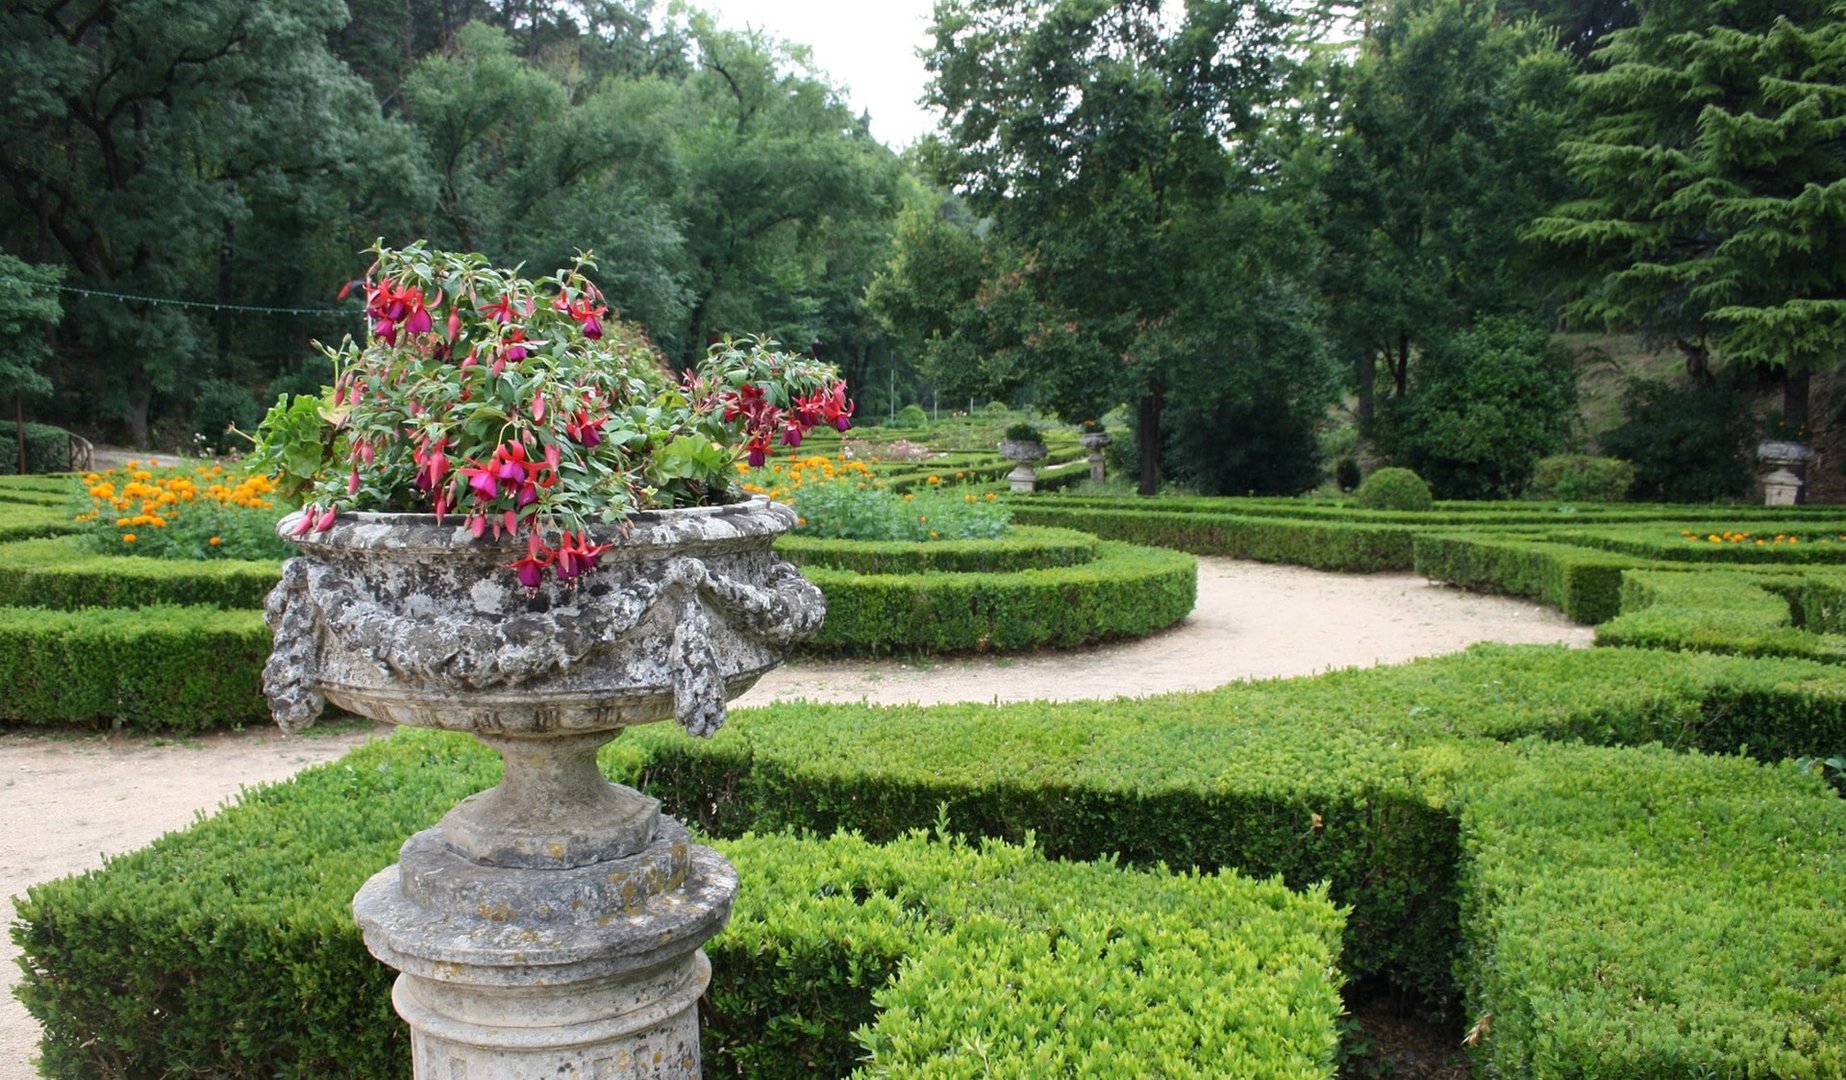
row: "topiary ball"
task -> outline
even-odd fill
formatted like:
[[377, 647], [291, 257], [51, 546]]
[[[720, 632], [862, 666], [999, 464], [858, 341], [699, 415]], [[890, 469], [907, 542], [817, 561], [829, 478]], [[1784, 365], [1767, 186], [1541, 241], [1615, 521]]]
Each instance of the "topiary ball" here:
[[1378, 470], [1367, 476], [1357, 489], [1355, 500], [1359, 508], [1375, 510], [1422, 511], [1430, 509], [1433, 503], [1431, 491], [1423, 479], [1410, 469], [1399, 467], [1386, 467]]

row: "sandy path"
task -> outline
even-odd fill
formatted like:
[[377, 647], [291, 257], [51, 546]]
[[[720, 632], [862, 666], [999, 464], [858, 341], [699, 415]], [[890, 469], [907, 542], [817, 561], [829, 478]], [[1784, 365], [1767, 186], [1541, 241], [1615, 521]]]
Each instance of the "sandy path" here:
[[[774, 672], [738, 702], [743, 706], [779, 700], [864, 701], [876, 704], [1092, 699], [1210, 688], [1240, 679], [1301, 675], [1451, 652], [1480, 641], [1589, 645], [1593, 633], [1538, 605], [1432, 585], [1411, 574], [1337, 575], [1290, 567], [1201, 558], [1198, 606], [1183, 624], [1148, 639], [1120, 645], [1031, 655], [919, 662], [853, 661], [796, 664]], [[134, 849], [217, 808], [246, 785], [282, 779], [309, 765], [330, 760], [384, 729], [361, 729], [287, 738], [267, 729], [178, 741], [0, 735], [0, 893], [10, 922], [13, 898], [32, 883], [97, 867], [106, 856]], [[38, 1027], [10, 993], [19, 974], [10, 940], [0, 946], [0, 1080], [29, 1080]]]

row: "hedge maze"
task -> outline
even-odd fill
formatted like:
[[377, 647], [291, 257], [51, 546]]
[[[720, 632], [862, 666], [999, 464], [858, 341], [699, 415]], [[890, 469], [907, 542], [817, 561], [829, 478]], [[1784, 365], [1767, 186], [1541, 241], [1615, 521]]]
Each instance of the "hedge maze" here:
[[[1464, 1036], [1480, 1077], [1846, 1077], [1846, 803], [1817, 759], [1846, 752], [1841, 635], [1846, 522], [1832, 509], [1443, 506], [1414, 518], [1263, 500], [1196, 500], [1145, 511], [1054, 495], [1019, 501], [1019, 519], [1100, 535], [1092, 565], [1117, 541], [1357, 570], [1408, 570], [1546, 600], [1599, 627], [1597, 649], [1488, 645], [1415, 664], [1108, 703], [913, 708], [789, 705], [742, 711], [709, 743], [657, 726], [631, 731], [604, 751], [605, 772], [649, 791], [733, 858], [744, 880], [736, 920], [710, 947], [718, 975], [706, 1006], [707, 1067], [747, 1076], [1334, 1076], [1342, 986], [1388, 984], [1414, 996]], [[358, 884], [455, 800], [494, 781], [495, 759], [465, 739], [406, 729], [88, 874], [33, 887], [15, 931], [29, 962], [22, 995], [46, 1026], [46, 1066], [56, 1073], [380, 1076], [405, 1069], [404, 1037], [388, 1006], [389, 971], [367, 959], [345, 907]], [[903, 556], [798, 552], [815, 573], [940, 570], [880, 561], [832, 571], [823, 562]], [[1764, 557], [1777, 535], [1810, 553]], [[1086, 542], [1040, 533], [1045, 552]]]

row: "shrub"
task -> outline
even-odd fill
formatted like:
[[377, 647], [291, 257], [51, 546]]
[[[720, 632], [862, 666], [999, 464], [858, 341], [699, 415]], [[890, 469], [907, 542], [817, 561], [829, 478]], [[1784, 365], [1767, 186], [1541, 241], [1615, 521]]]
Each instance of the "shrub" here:
[[260, 671], [271, 650], [271, 636], [259, 612], [195, 607], [150, 607], [119, 610], [52, 611], [39, 608], [0, 608], [0, 720], [27, 724], [189, 732], [266, 721], [270, 712], [260, 690]]
[[1623, 395], [1624, 423], [1600, 438], [1601, 448], [1608, 455], [1631, 462], [1636, 472], [1632, 495], [1639, 499], [1687, 503], [1710, 502], [1739, 496], [1748, 491], [1751, 478], [1745, 447], [1752, 434], [1751, 422], [1740, 394], [1723, 385], [1687, 386], [1644, 380], [1631, 383]]
[[1387, 467], [1375, 471], [1364, 479], [1357, 489], [1354, 502], [1359, 508], [1372, 510], [1427, 511], [1433, 506], [1433, 499], [1429, 486], [1411, 469], [1400, 467]]
[[1361, 470], [1356, 458], [1348, 456], [1339, 459], [1335, 468], [1335, 481], [1338, 488], [1341, 492], [1350, 493], [1358, 488], [1362, 480]]
[[960, 573], [994, 573], [1079, 565], [1089, 562], [1096, 556], [1098, 541], [1095, 536], [1074, 530], [1023, 526], [1011, 528], [1004, 539], [935, 542], [926, 544], [817, 538], [795, 531], [776, 540], [776, 552], [799, 566], [822, 566], [864, 574], [913, 574], [935, 572]]
[[905, 405], [897, 413], [891, 426], [906, 429], [915, 429], [927, 427], [929, 422], [928, 414], [920, 406], [913, 403]]
[[[985, 1046], [984, 1076], [1135, 1075], [1146, 1061], [1179, 1078], [1216, 1075], [1227, 1060], [1246, 1075], [1331, 1076], [1341, 917], [1319, 886], [1294, 894], [1281, 884], [1222, 874], [1121, 871], [1109, 864], [1052, 862], [1029, 846], [964, 842], [909, 833], [880, 846], [846, 834], [827, 839], [747, 835], [716, 844], [738, 869], [740, 886], [730, 925], [707, 944], [714, 979], [701, 1005], [706, 1072], [777, 1078], [844, 1076], [865, 1060], [878, 1075], [931, 1076], [971, 1038]], [[102, 873], [35, 886], [21, 908], [20, 943], [35, 965], [22, 994], [46, 1025], [45, 1062], [53, 1074], [376, 1077], [408, 1075], [407, 1030], [389, 1010], [391, 971], [368, 956], [347, 908], [352, 891], [394, 857], [399, 843], [461, 797], [494, 781], [493, 757], [463, 738], [407, 731], [277, 786], [250, 792], [241, 805], [114, 861]], [[1070, 1018], [1045, 1027], [1043, 1016], [1062, 1009]]]
[[943, 485], [940, 474], [929, 474], [924, 483], [904, 493], [847, 478], [805, 483], [789, 496], [801, 522], [796, 531], [813, 537], [861, 540], [928, 542], [943, 540], [993, 539], [1005, 535], [1011, 512], [992, 492], [978, 493], [964, 485]]
[[1518, 318], [1490, 316], [1478, 319], [1470, 329], [1437, 346], [1423, 361], [1413, 396], [1385, 403], [1390, 407], [1381, 418], [1379, 445], [1389, 458], [1414, 469], [1445, 499], [1510, 497], [1524, 487], [1537, 459], [1561, 449], [1576, 407], [1574, 369], [1570, 358], [1544, 328]]
[[1636, 474], [1633, 464], [1621, 459], [1583, 455], [1555, 455], [1539, 460], [1525, 493], [1529, 497], [1567, 502], [1618, 502], [1624, 500], [1635, 484]]
[[981, 410], [990, 417], [1003, 417], [1011, 412], [1010, 408], [1006, 403], [996, 400], [991, 400]]
[[818, 652], [857, 655], [903, 652], [1012, 650], [1042, 646], [1074, 646], [1124, 637], [1139, 637], [1174, 624], [1189, 614], [1197, 600], [1196, 560], [1184, 553], [1105, 542], [1097, 544], [1095, 559], [1080, 565], [998, 573], [860, 574], [813, 565], [803, 573], [826, 593], [828, 612], [821, 631], [805, 648]]
[[228, 428], [233, 426], [246, 433], [253, 433], [267, 410], [250, 391], [235, 383], [220, 379], [210, 379], [201, 383], [192, 409], [192, 424], [195, 438], [200, 448], [212, 454], [225, 454], [248, 448], [249, 444], [229, 433]]
[[60, 537], [0, 544], [0, 607], [14, 606], [72, 610], [87, 608], [129, 608], [167, 604], [258, 610], [279, 578], [277, 563], [233, 560], [186, 561], [97, 553], [80, 537]]
[[[59, 473], [70, 470], [69, 449], [70, 433], [60, 428], [44, 424], [26, 423], [25, 428], [27, 473]], [[0, 475], [16, 475], [18, 471], [17, 427], [12, 421], [0, 422]]]

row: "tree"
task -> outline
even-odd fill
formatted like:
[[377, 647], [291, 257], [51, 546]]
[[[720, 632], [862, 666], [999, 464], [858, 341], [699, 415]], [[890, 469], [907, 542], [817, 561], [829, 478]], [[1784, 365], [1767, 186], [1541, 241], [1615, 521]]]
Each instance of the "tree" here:
[[[687, 364], [704, 351], [709, 338], [723, 332], [767, 332], [798, 349], [818, 340], [858, 353], [867, 343], [855, 340], [874, 327], [858, 301], [877, 264], [883, 261], [901, 170], [895, 155], [875, 141], [835, 88], [810, 72], [808, 53], [753, 33], [725, 32], [700, 15], [691, 22], [697, 63], [687, 80], [674, 145], [682, 177], [672, 200], [687, 239], [689, 311], [682, 327], [665, 343]], [[876, 263], [863, 259], [868, 242]]]
[[[1355, 58], [1337, 64], [1327, 78], [1333, 137], [1325, 146], [1320, 187], [1326, 207], [1322, 230], [1328, 249], [1323, 287], [1333, 303], [1332, 332], [1339, 352], [1352, 358], [1361, 429], [1370, 431], [1377, 396], [1403, 397], [1411, 390], [1412, 358], [1467, 327], [1477, 313], [1506, 312], [1536, 306], [1538, 273], [1522, 257], [1517, 233], [1563, 191], [1557, 141], [1565, 118], [1563, 92], [1570, 74], [1570, 62], [1551, 48], [1551, 37], [1531, 23], [1505, 24], [1484, 0], [1406, 0], [1391, 6]], [[1384, 392], [1377, 387], [1381, 361], [1388, 381]]]
[[1288, 278], [1291, 267], [1238, 263], [1225, 247], [1198, 243], [1199, 237], [1234, 232], [1226, 207], [1281, 180], [1259, 137], [1283, 97], [1285, 13], [1263, 0], [1189, 2], [1181, 14], [1156, 0], [945, 0], [936, 10], [929, 101], [945, 111], [947, 134], [932, 161], [939, 179], [963, 195], [976, 216], [991, 222], [987, 277], [979, 291], [980, 335], [964, 333], [958, 347], [990, 370], [1029, 371], [1051, 408], [1067, 416], [1096, 416], [1118, 401], [1134, 403], [1142, 492], [1153, 494], [1161, 472], [1164, 409], [1183, 372], [1265, 361], [1264, 352], [1225, 358], [1217, 306], [1197, 303], [1206, 282], [1235, 289], [1251, 285], [1250, 272]]
[[55, 284], [60, 275], [58, 269], [37, 267], [0, 252], [0, 339], [8, 344], [0, 353], [0, 397], [12, 396], [19, 474], [28, 472], [23, 398], [51, 393], [53, 385], [38, 368], [51, 353], [45, 338], [62, 316], [62, 308], [56, 296], [47, 287]]
[[1566, 143], [1568, 165], [1585, 193], [1534, 222], [1530, 234], [1579, 259], [1580, 295], [1567, 310], [1578, 319], [1673, 340], [1685, 354], [1690, 375], [1709, 381], [1710, 354], [1785, 373], [1784, 421], [1797, 429], [1807, 424], [1809, 373], [1838, 363], [1846, 347], [1846, 156], [1838, 151], [1846, 129], [1846, 22], [1832, 2], [1673, 2], [1650, 5], [1638, 26], [1612, 34], [1576, 82], [1584, 107], [1583, 135]]
[[[277, 306], [327, 294], [325, 279], [307, 284], [296, 275], [355, 215], [377, 169], [388, 171], [403, 147], [380, 117], [373, 95], [327, 52], [325, 36], [345, 19], [344, 7], [333, 0], [55, 0], [15, 0], [0, 18], [0, 176], [0, 234], [8, 250], [67, 266], [75, 280], [98, 292]], [[176, 393], [226, 360], [232, 334], [227, 312], [108, 296], [87, 296], [72, 302], [59, 345], [80, 360], [91, 401], [125, 421], [134, 440], [145, 441], [155, 393]], [[248, 334], [301, 347], [304, 325], [272, 318], [254, 323]], [[255, 226], [268, 242], [241, 262], [239, 231]], [[294, 217], [298, 205], [323, 210], [338, 201], [333, 229], [316, 212]], [[285, 224], [305, 231], [279, 239], [269, 230]]]
[[1563, 450], [1577, 403], [1572, 360], [1543, 327], [1516, 317], [1486, 315], [1462, 333], [1444, 341], [1419, 370], [1417, 392], [1386, 416], [1380, 444], [1392, 460], [1415, 470], [1441, 499], [1498, 499], [1518, 495], [1532, 475], [1537, 459]]

